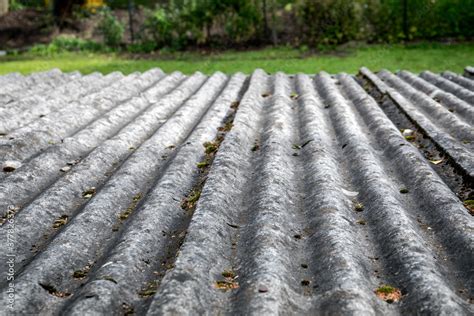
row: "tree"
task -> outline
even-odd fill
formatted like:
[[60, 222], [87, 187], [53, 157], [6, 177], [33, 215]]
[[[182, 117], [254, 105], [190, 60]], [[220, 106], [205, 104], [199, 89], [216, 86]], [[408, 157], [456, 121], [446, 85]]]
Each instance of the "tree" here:
[[55, 18], [55, 21], [57, 25], [62, 26], [64, 23], [66, 18], [70, 17], [71, 16], [74, 5], [79, 5], [83, 4], [84, 0], [54, 0], [53, 5], [53, 14]]
[[9, 0], [0, 0], [0, 16], [6, 14], [8, 12], [9, 6]]

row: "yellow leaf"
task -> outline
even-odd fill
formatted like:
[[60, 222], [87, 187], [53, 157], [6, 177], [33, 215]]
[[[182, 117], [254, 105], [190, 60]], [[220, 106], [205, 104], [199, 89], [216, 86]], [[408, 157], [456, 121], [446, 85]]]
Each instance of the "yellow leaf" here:
[[440, 163], [444, 160], [442, 159], [438, 160], [430, 160], [431, 163], [435, 165], [441, 164]]

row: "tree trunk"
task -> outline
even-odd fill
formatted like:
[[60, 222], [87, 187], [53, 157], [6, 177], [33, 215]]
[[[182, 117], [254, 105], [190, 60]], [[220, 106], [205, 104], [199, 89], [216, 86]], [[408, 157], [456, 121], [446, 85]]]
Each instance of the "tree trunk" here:
[[271, 3], [271, 13], [272, 21], [271, 28], [272, 42], [273, 46], [277, 46], [278, 42], [277, 33], [276, 25], [277, 26], [276, 16], [276, 12], [277, 8], [276, 5], [275, 0], [272, 0]]
[[262, 13], [264, 21], [263, 38], [265, 43], [266, 42], [268, 41], [269, 32], [267, 16], [267, 2], [268, 1], [264, 0], [262, 2]]
[[71, 16], [74, 4], [79, 4], [79, 5], [83, 3], [83, 0], [54, 0], [53, 5], [53, 12], [57, 25], [62, 26], [62, 23], [63, 25], [65, 19]]
[[408, 41], [409, 39], [408, 19], [408, 5], [407, 0], [403, 0], [402, 2], [403, 12], [403, 30], [405, 41]]
[[128, 0], [128, 7], [129, 23], [130, 35], [131, 43], [134, 43], [134, 35], [133, 18], [133, 13], [134, 7], [133, 0]]
[[8, 12], [9, 6], [9, 0], [0, 0], [0, 16], [6, 14]]

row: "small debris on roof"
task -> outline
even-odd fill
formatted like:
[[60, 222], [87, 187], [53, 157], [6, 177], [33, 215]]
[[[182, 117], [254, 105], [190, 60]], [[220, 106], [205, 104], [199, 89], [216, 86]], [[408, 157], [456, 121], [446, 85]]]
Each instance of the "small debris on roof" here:
[[359, 193], [360, 192], [347, 190], [343, 188], [341, 188], [341, 190], [344, 194], [345, 195], [348, 197], [353, 198], [351, 197], [356, 197]]
[[197, 167], [201, 169], [206, 167], [209, 166], [209, 161], [205, 160], [205, 161], [200, 162], [196, 164]]
[[73, 278], [76, 279], [83, 279], [86, 277], [90, 270], [92, 266], [92, 263], [91, 263], [87, 265], [82, 269], [76, 270], [73, 273]]
[[430, 160], [430, 161], [432, 164], [437, 165], [443, 162], [443, 159], [438, 159], [440, 160]]
[[77, 164], [81, 161], [78, 159], [74, 160], [72, 160], [68, 162], [67, 161], [67, 165], [72, 166]]
[[87, 199], [92, 197], [92, 196], [96, 194], [96, 189], [95, 187], [91, 187], [87, 189], [83, 192], [82, 196]]
[[239, 101], [236, 101], [232, 102], [230, 107], [235, 110], [236, 109], [239, 107], [240, 103]]
[[406, 188], [402, 188], [398, 191], [403, 194], [409, 193], [409, 190]]
[[362, 212], [364, 209], [364, 205], [362, 203], [358, 202], [357, 201], [354, 205], [354, 210], [357, 212]]
[[138, 295], [142, 297], [149, 297], [155, 295], [157, 291], [157, 286], [156, 282], [152, 281], [150, 283], [149, 281], [145, 288], [138, 292]]
[[382, 285], [376, 289], [375, 292], [377, 296], [378, 297], [388, 303], [392, 303], [397, 302], [402, 298], [402, 294], [400, 290], [396, 288], [389, 285]]
[[133, 306], [130, 305], [126, 303], [122, 303], [122, 311], [124, 316], [132, 315], [136, 313], [135, 312]]
[[302, 280], [301, 283], [302, 286], [309, 286], [310, 285], [310, 281], [308, 280]]
[[68, 220], [68, 216], [67, 215], [63, 215], [56, 219], [53, 224], [53, 228], [57, 229], [66, 224]]
[[410, 129], [404, 129], [403, 131], [402, 129], [402, 134], [404, 137], [411, 136], [414, 134], [414, 131]]
[[255, 140], [254, 144], [251, 149], [251, 151], [255, 152], [256, 151], [260, 149], [260, 145], [258, 141], [259, 140]]
[[218, 147], [218, 144], [215, 142], [207, 142], [202, 145], [205, 147], [205, 153], [207, 154], [211, 154], [217, 151]]
[[40, 283], [40, 286], [50, 294], [57, 297], [61, 298], [65, 298], [71, 296], [71, 293], [65, 292], [60, 291], [56, 289], [53, 285]]
[[470, 199], [472, 200], [465, 200], [464, 203], [465, 206], [468, 210], [471, 215], [474, 215], [474, 199]]
[[65, 166], [61, 168], [60, 171], [63, 172], [67, 172], [71, 170], [71, 167], [69, 166]]
[[237, 289], [239, 288], [239, 284], [236, 280], [238, 277], [234, 271], [230, 269], [231, 270], [224, 270], [222, 273], [223, 280], [217, 280], [214, 284], [215, 288], [226, 291], [231, 290]]
[[3, 172], [9, 173], [12, 172], [21, 167], [22, 163], [18, 161], [8, 160], [9, 161], [5, 161], [2, 165], [2, 168]]

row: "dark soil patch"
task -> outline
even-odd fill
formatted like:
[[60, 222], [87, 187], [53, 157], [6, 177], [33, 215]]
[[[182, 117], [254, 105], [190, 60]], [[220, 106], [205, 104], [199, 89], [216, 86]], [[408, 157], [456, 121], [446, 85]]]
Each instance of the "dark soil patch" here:
[[53, 25], [53, 21], [51, 15], [45, 13], [44, 11], [36, 9], [26, 9], [24, 10], [12, 11], [0, 17], [0, 49], [16, 49], [30, 46], [34, 43], [48, 43], [57, 31]]

